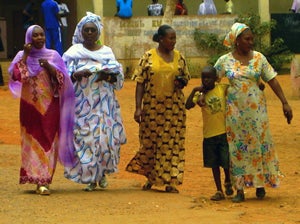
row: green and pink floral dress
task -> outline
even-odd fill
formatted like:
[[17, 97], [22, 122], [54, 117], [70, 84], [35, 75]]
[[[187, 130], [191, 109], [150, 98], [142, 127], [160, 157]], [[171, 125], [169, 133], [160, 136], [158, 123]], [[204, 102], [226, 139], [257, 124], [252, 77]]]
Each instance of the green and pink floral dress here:
[[[229, 146], [230, 159], [231, 163], [231, 171], [234, 184], [238, 187], [262, 187], [267, 186], [276, 187], [279, 183], [279, 166], [270, 131], [267, 111], [266, 98], [264, 92], [260, 90], [258, 85], [261, 78], [265, 83], [274, 78], [277, 74], [267, 60], [261, 53], [254, 51], [253, 56], [248, 65], [244, 65], [233, 57], [231, 52], [219, 58], [215, 65], [220, 78], [225, 77], [229, 80], [230, 85], [227, 92], [226, 115], [226, 129]], [[243, 180], [242, 183], [237, 183], [237, 180]]]

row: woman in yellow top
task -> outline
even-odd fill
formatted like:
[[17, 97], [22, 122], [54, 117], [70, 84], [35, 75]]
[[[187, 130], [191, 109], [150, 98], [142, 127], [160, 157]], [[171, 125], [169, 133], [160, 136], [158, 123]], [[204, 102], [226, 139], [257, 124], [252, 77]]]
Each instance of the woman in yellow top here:
[[187, 83], [190, 77], [185, 59], [180, 52], [174, 49], [176, 42], [176, 33], [174, 29], [167, 25], [162, 25], [153, 36], [153, 41], [158, 42], [158, 47], [148, 51], [142, 56], [132, 78], [137, 82], [136, 89], [136, 109], [134, 115], [134, 119], [139, 125], [139, 134], [140, 146], [139, 150], [135, 156], [126, 167], [127, 171], [143, 175], [147, 177], [147, 181], [143, 187], [143, 191], [151, 189], [152, 185], [161, 186], [166, 186], [165, 190], [168, 192], [177, 193], [176, 185], [181, 185], [183, 181], [185, 148], [184, 148], [186, 124], [185, 98], [182, 89]]

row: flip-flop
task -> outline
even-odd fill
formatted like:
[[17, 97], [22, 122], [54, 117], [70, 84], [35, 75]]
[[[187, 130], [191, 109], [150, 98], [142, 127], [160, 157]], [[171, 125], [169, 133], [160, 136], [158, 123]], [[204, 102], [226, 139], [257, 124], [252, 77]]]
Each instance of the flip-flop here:
[[50, 189], [49, 191], [48, 187], [44, 186], [39, 186], [36, 191], [37, 194], [44, 195], [50, 195]]

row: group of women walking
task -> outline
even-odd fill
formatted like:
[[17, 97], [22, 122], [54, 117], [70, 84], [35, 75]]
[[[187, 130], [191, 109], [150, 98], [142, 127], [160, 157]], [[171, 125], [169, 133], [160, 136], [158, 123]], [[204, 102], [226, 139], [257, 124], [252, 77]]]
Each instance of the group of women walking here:
[[[63, 164], [65, 169], [65, 177], [77, 183], [86, 184], [85, 191], [93, 191], [98, 186], [102, 188], [107, 187], [106, 175], [117, 171], [120, 158], [120, 147], [127, 142], [119, 104], [114, 91], [123, 88], [124, 78], [121, 64], [117, 61], [111, 48], [98, 43], [102, 30], [101, 17], [89, 12], [79, 22], [74, 33], [72, 46], [61, 57], [56, 51], [45, 48], [45, 35], [43, 29], [37, 25], [30, 26], [26, 33], [24, 49], [17, 54], [10, 66], [10, 89], [15, 95], [20, 97], [20, 111], [22, 159], [20, 174], [20, 184], [30, 183], [37, 185], [37, 194], [48, 195], [57, 160]], [[175, 48], [176, 40], [176, 31], [168, 25], [162, 25], [153, 36], [153, 41], [157, 42], [158, 46], [146, 52], [141, 58], [132, 76], [136, 83], [134, 120], [139, 124], [139, 150], [126, 167], [127, 171], [146, 176], [146, 182], [141, 189], [149, 190], [154, 186], [165, 186], [166, 192], [179, 193], [177, 186], [183, 183], [185, 156], [185, 138], [186, 122], [185, 97], [182, 90], [187, 84], [190, 76], [184, 56]], [[227, 111], [226, 116], [227, 136], [229, 141], [233, 182], [239, 196], [244, 185], [262, 188], [266, 185], [277, 186], [279, 173], [278, 162], [269, 131], [265, 99], [263, 93], [257, 91], [257, 85], [260, 78], [269, 84], [283, 104], [283, 111], [289, 122], [292, 118], [292, 111], [276, 79], [276, 74], [263, 55], [253, 50], [253, 39], [251, 31], [246, 25], [234, 24], [227, 38], [234, 50], [220, 58], [215, 66], [221, 77], [226, 76], [230, 82], [227, 97]], [[253, 158], [257, 164], [253, 167]]]

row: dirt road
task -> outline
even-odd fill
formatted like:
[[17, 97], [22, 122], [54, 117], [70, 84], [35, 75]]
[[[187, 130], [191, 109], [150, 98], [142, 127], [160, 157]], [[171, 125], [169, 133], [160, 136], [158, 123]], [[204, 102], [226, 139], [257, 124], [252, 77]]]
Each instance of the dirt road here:
[[[203, 168], [202, 161], [202, 129], [201, 112], [199, 108], [188, 111], [186, 142], [186, 160], [184, 184], [178, 188], [181, 192], [177, 194], [169, 194], [158, 188], [148, 192], [141, 191], [141, 186], [145, 180], [142, 176], [134, 175], [123, 170], [138, 148], [138, 125], [133, 121], [134, 103], [134, 92], [135, 84], [131, 81], [126, 81], [124, 87], [118, 94], [128, 139], [128, 143], [122, 148], [119, 172], [108, 177], [109, 185], [108, 189], [91, 192], [82, 191], [83, 186], [72, 182], [64, 178], [62, 165], [58, 165], [51, 188], [52, 192], [51, 196], [39, 196], [34, 193], [34, 185], [18, 185], [20, 161], [19, 130], [18, 115], [19, 101], [12, 98], [6, 86], [0, 89], [0, 204], [0, 224], [70, 224], [94, 223], [99, 224], [134, 224], [138, 223], [149, 224], [159, 224], [163, 223], [174, 224], [238, 224], [242, 223], [253, 224], [291, 224], [300, 223], [300, 155], [299, 151], [300, 135], [300, 99], [292, 96], [290, 79], [288, 75], [282, 75], [278, 77], [294, 111], [294, 119], [291, 125], [287, 125], [282, 113], [282, 106], [268, 86], [265, 91], [268, 99], [268, 108], [272, 133], [280, 161], [281, 172], [284, 176], [278, 189], [267, 189], [266, 198], [262, 201], [255, 199], [255, 189], [246, 189], [246, 202], [238, 204], [233, 204], [229, 198], [220, 202], [213, 202], [209, 200], [215, 189], [210, 169]], [[192, 79], [185, 91], [186, 95], [190, 93], [191, 89], [199, 83], [199, 79]]]

